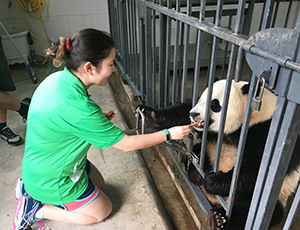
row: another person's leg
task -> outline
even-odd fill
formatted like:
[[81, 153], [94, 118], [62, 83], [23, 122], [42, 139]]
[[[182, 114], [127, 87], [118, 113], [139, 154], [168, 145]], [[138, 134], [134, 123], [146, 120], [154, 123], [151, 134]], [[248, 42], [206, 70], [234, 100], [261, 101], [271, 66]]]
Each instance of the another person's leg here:
[[4, 140], [8, 142], [8, 144], [15, 145], [19, 145], [23, 143], [23, 141], [21, 137], [10, 129], [7, 125], [6, 123], [7, 117], [7, 110], [13, 110], [19, 112], [19, 113], [26, 121], [28, 112], [30, 100], [31, 99], [27, 98], [24, 99], [20, 102], [18, 101], [7, 93], [2, 91], [0, 91], [0, 137]]
[[19, 145], [23, 143], [22, 138], [17, 134], [12, 131], [6, 124], [6, 119], [7, 113], [6, 115], [7, 110], [13, 110], [18, 112], [23, 117], [23, 121], [27, 119], [28, 108], [29, 106], [30, 100], [29, 98], [25, 98], [20, 102], [5, 92], [8, 91], [14, 91], [16, 88], [12, 79], [8, 66], [7, 60], [4, 53], [2, 42], [2, 38], [0, 35], [0, 137], [5, 140], [12, 145]]
[[7, 125], [6, 123], [7, 115], [7, 110], [1, 105], [2, 97], [4, 94], [5, 93], [0, 91], [0, 137], [4, 140], [8, 142], [8, 144], [15, 145], [19, 145], [23, 143], [23, 141], [21, 137], [10, 129]]
[[[3, 91], [0, 91], [0, 110], [12, 110], [17, 112], [24, 118], [22, 119], [27, 119], [28, 112], [29, 106], [31, 99], [29, 98], [25, 98], [20, 102], [13, 97], [9, 94]], [[0, 122], [2, 122], [3, 119], [0, 118]], [[6, 122], [6, 119], [5, 120]]]
[[21, 103], [9, 94], [5, 92], [1, 91], [0, 92], [0, 107], [1, 109], [10, 110], [19, 111], [21, 107]]

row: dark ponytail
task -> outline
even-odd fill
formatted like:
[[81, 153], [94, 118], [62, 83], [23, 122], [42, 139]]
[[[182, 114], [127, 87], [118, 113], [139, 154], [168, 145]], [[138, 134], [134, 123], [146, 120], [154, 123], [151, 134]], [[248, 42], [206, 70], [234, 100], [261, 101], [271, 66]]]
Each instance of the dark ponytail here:
[[113, 40], [108, 33], [94, 29], [84, 29], [75, 33], [70, 39], [66, 39], [61, 36], [58, 41], [54, 43], [54, 41], [46, 50], [46, 54], [53, 57], [53, 65], [57, 67], [61, 66], [64, 62], [66, 67], [70, 70], [77, 71], [81, 64], [86, 62], [90, 62], [96, 67], [101, 64], [102, 60], [106, 58], [109, 54], [112, 49], [115, 45]]

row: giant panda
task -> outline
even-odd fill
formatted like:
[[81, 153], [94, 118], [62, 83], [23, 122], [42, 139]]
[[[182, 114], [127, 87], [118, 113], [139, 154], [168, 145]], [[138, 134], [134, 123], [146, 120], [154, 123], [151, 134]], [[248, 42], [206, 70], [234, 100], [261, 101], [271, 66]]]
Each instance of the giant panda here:
[[[238, 82], [232, 81], [228, 107], [224, 131], [219, 170], [217, 173], [213, 173], [213, 168], [222, 109], [226, 80], [219, 80], [214, 83], [211, 101], [210, 112], [210, 117], [208, 121], [204, 121], [207, 99], [208, 88], [203, 92], [197, 103], [189, 112], [191, 122], [202, 121], [199, 126], [194, 127], [194, 131], [202, 136], [204, 122], [208, 122], [208, 129], [205, 156], [204, 170], [207, 177], [202, 178], [192, 163], [188, 170], [188, 177], [191, 182], [199, 186], [213, 207], [208, 216], [209, 225], [212, 230], [221, 229], [240, 230], [244, 229], [258, 172], [262, 157], [277, 99], [276, 95], [265, 89], [263, 94], [261, 108], [259, 111], [253, 110], [251, 117], [239, 176], [237, 185], [235, 198], [230, 222], [226, 219], [224, 211], [215, 195], [223, 196], [226, 202], [228, 196], [236, 157], [237, 150], [249, 89], [249, 83], [242, 81]], [[281, 220], [283, 216], [288, 197], [296, 191], [300, 176], [300, 142], [298, 138], [280, 193], [271, 222], [270, 226], [278, 224]], [[197, 143], [194, 147], [194, 152], [199, 153], [199, 147], [202, 143]], [[148, 113], [153, 115], [153, 111], [149, 113], [150, 108], [147, 108]], [[169, 126], [179, 125], [175, 122]], [[170, 119], [174, 120], [175, 113]], [[167, 110], [172, 111], [171, 107]]]
[[[263, 93], [261, 108], [259, 111], [253, 110], [251, 115], [247, 137], [239, 176], [231, 219], [229, 224], [221, 218], [226, 216], [222, 207], [218, 207], [218, 201], [214, 195], [220, 195], [226, 198], [229, 194], [230, 185], [233, 172], [240, 133], [248, 96], [249, 86], [249, 82], [232, 82], [226, 119], [219, 168], [217, 173], [212, 172], [215, 158], [216, 147], [223, 102], [226, 80], [221, 80], [214, 83], [210, 111], [210, 118], [194, 128], [198, 132], [202, 133], [204, 123], [209, 121], [206, 148], [206, 159], [204, 171], [208, 174], [204, 179], [200, 178], [199, 174], [192, 164], [188, 174], [190, 181], [200, 186], [204, 193], [215, 208], [209, 212], [209, 218], [212, 229], [244, 229], [245, 224], [256, 180], [272, 118], [275, 108], [277, 99], [276, 95], [265, 89]], [[280, 193], [271, 222], [271, 226], [276, 225], [282, 218], [288, 197], [296, 190], [299, 181], [300, 173], [300, 142], [298, 140], [283, 184]], [[204, 120], [207, 98], [207, 88], [201, 96], [198, 102], [190, 111], [190, 117], [192, 122]]]

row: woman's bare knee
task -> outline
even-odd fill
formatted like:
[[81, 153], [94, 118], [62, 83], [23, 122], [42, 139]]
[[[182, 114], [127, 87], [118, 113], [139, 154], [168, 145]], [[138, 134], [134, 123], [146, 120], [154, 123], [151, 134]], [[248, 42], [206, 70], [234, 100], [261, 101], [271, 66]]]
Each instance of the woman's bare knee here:
[[95, 199], [90, 203], [86, 206], [79, 210], [73, 213], [66, 211], [54, 206], [46, 204], [43, 206], [45, 207], [44, 212], [43, 218], [52, 220], [81, 225], [88, 225], [99, 222], [103, 221], [107, 217], [108, 217], [112, 210], [112, 204], [110, 200], [105, 193], [100, 190], [99, 189], [99, 193]]
[[90, 204], [85, 207], [81, 209], [77, 212], [75, 213], [87, 215], [95, 218], [95, 222], [99, 222], [103, 221], [106, 217], [108, 217], [112, 210], [112, 203], [105, 193], [100, 190], [99, 189], [99, 193], [96, 199], [91, 202]]

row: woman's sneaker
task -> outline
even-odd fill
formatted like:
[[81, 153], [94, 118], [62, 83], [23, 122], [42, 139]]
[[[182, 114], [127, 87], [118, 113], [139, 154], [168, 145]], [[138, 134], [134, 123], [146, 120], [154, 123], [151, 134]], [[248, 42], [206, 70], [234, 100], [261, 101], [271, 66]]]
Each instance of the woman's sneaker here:
[[14, 192], [16, 200], [20, 200], [18, 199], [22, 196], [29, 196], [29, 194], [25, 191], [25, 187], [23, 182], [21, 178], [18, 178], [16, 182]]
[[15, 213], [15, 217], [13, 221], [13, 230], [27, 230], [31, 229], [31, 226], [36, 222], [38, 222], [42, 219], [36, 218], [36, 214], [40, 208], [41, 209], [43, 206], [40, 202], [33, 199], [32, 197], [28, 196], [29, 197], [20, 196], [19, 200], [18, 201]]
[[9, 127], [6, 126], [0, 130], [0, 136], [3, 140], [7, 141], [8, 144], [16, 146], [19, 145], [23, 144], [23, 140], [19, 135], [12, 131]]

